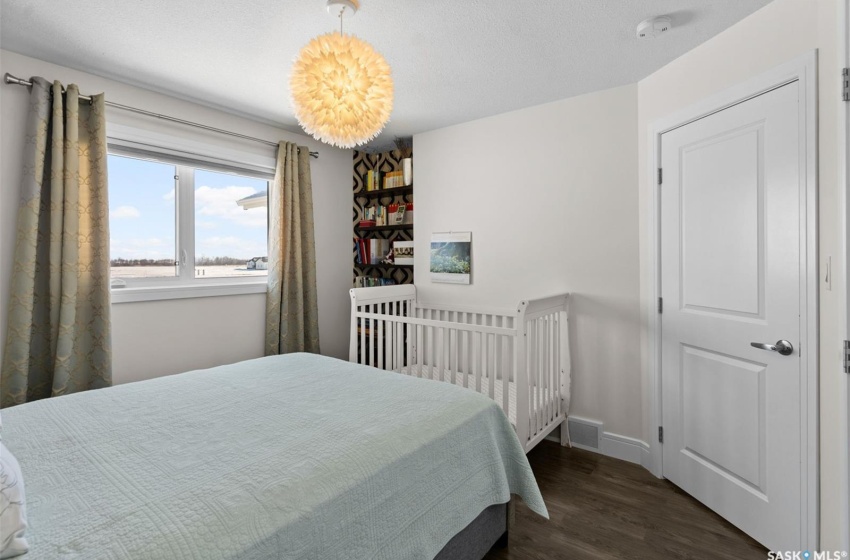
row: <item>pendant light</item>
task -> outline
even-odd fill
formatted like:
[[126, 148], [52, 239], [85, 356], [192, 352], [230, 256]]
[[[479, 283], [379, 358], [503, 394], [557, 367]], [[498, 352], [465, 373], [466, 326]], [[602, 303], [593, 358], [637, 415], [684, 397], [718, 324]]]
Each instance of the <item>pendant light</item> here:
[[340, 31], [319, 36], [310, 41], [300, 52], [293, 65], [290, 80], [291, 101], [298, 122], [306, 132], [318, 140], [342, 148], [351, 148], [367, 143], [380, 133], [389, 119], [393, 103], [393, 84], [390, 67], [384, 58], [366, 42], [352, 35], [343, 33], [343, 16], [348, 12], [355, 14], [359, 6], [357, 0], [328, 0], [327, 11], [340, 17]]

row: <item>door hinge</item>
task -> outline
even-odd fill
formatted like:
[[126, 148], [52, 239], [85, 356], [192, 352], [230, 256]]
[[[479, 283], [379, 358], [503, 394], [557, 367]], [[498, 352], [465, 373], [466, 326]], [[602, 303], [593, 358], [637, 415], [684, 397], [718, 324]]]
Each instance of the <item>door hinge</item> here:
[[658, 442], [663, 444], [664, 440], [664, 431], [662, 426], [658, 426]]
[[657, 309], [659, 314], [662, 314], [663, 312], [663, 299], [662, 297], [658, 297], [658, 302]]
[[842, 71], [842, 97], [843, 101], [850, 101], [850, 68], [843, 68]]
[[663, 180], [663, 172], [662, 168], [658, 168], [657, 173], [658, 171], [657, 179], [658, 185], [661, 185]]
[[850, 375], [850, 340], [845, 340], [844, 343], [843, 356], [844, 354], [843, 361], [844, 371]]

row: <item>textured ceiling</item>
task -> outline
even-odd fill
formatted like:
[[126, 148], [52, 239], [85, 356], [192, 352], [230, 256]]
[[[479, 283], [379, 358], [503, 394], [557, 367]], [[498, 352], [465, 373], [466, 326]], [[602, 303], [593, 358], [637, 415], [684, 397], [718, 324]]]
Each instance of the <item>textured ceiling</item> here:
[[[395, 81], [395, 105], [390, 125], [371, 147], [384, 147], [394, 135], [412, 134], [593, 91], [636, 82], [766, 4], [771, 0], [386, 0], [361, 0], [361, 11], [346, 23], [346, 30], [370, 42], [391, 64]], [[337, 20], [326, 13], [324, 0], [0, 0], [0, 45], [4, 49], [199, 102], [298, 131], [289, 103], [287, 87], [289, 68], [298, 51], [311, 37], [337, 28]], [[665, 14], [673, 18], [674, 28], [660, 39], [639, 41], [635, 37], [635, 25], [645, 18]]]

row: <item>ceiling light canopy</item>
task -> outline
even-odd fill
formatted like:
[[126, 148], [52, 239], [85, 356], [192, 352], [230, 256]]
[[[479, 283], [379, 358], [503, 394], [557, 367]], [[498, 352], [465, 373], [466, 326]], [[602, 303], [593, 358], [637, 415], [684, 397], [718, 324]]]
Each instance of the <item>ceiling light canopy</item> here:
[[310, 41], [300, 52], [293, 66], [290, 81], [290, 89], [293, 108], [297, 119], [306, 132], [318, 140], [342, 148], [353, 148], [374, 139], [383, 129], [391, 114], [393, 103], [393, 84], [390, 67], [384, 58], [366, 42], [342, 32], [342, 17], [346, 10], [356, 12], [357, 4], [352, 0], [328, 0], [328, 10], [333, 13], [338, 10], [341, 24], [340, 31], [319, 36]]

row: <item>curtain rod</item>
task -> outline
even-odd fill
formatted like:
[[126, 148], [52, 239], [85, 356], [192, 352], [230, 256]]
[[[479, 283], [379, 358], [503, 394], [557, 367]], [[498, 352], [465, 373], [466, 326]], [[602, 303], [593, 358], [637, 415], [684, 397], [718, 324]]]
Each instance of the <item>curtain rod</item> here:
[[[270, 141], [194, 122], [133, 107], [109, 101], [105, 101], [105, 105], [130, 112], [181, 124], [247, 140], [275, 147], [279, 144]], [[16, 77], [7, 72], [4, 76], [4, 80], [6, 84], [10, 84], [31, 87], [33, 82]], [[91, 96], [79, 95], [80, 99], [91, 102]], [[314, 158], [319, 158], [319, 153], [311, 150], [310, 156]]]

